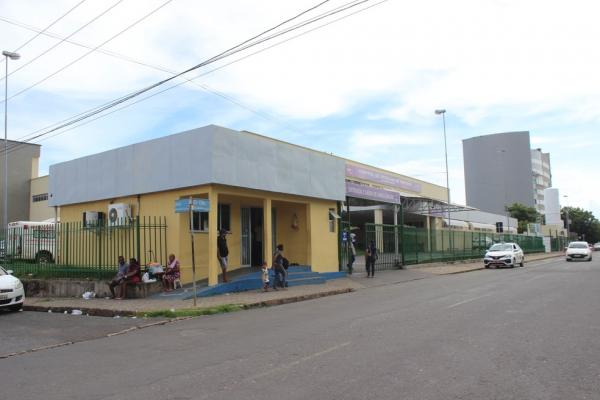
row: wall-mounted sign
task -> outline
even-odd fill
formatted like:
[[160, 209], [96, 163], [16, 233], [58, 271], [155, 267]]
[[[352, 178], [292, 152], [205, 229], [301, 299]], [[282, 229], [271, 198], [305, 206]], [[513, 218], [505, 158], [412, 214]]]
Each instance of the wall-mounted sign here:
[[404, 180], [392, 174], [374, 170], [359, 166], [346, 163], [346, 177], [359, 179], [379, 184], [420, 193], [422, 189], [421, 184]]
[[207, 212], [210, 210], [209, 199], [193, 199], [186, 198], [182, 199], [177, 199], [175, 205], [175, 213], [184, 213], [190, 211], [190, 201], [192, 206], [192, 211], [201, 212]]
[[346, 190], [347, 196], [378, 201], [395, 204], [401, 204], [401, 197], [399, 193], [390, 191], [385, 189], [375, 188], [357, 183], [351, 182], [346, 181]]

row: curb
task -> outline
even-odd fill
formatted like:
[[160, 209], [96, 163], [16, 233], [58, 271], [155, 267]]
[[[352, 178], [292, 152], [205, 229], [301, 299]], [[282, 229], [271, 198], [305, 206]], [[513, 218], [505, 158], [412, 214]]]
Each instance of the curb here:
[[[23, 305], [23, 311], [50, 312], [62, 314], [66, 313], [70, 315], [73, 309], [81, 310], [83, 315], [107, 317], [113, 317], [117, 316], [126, 317], [136, 316], [139, 312], [128, 310], [118, 310], [95, 308], [86, 308], [59, 306]], [[243, 309], [249, 309], [274, 306], [316, 299], [318, 298], [354, 292], [355, 288], [344, 288], [323, 292], [284, 298], [267, 300], [244, 304], [241, 305]], [[168, 320], [170, 322], [183, 319], [196, 318], [194, 317], [181, 317]], [[147, 324], [148, 326], [153, 325], [157, 325], [165, 323], [164, 321], [157, 323]], [[143, 310], [149, 312], [154, 310]]]

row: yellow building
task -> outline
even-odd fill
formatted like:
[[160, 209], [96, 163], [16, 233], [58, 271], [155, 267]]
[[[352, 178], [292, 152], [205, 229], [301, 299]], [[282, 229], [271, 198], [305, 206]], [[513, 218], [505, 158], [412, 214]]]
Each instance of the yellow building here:
[[[208, 278], [209, 285], [217, 284], [220, 271], [217, 256], [218, 229], [228, 229], [229, 270], [271, 262], [274, 246], [279, 243], [285, 246], [286, 256], [292, 264], [310, 265], [315, 272], [333, 272], [339, 269], [337, 223], [330, 223], [337, 215], [338, 205], [345, 197], [343, 159], [247, 132], [239, 132], [212, 125], [206, 127], [149, 141], [50, 166], [49, 204], [61, 208], [61, 224], [83, 221], [84, 215], [115, 217], [164, 217], [167, 225], [165, 241], [168, 252], [176, 255], [181, 263], [183, 281], [191, 281], [192, 261], [191, 236], [194, 242], [197, 279]], [[207, 212], [175, 213], [175, 200], [189, 198], [208, 199], [210, 207]]]

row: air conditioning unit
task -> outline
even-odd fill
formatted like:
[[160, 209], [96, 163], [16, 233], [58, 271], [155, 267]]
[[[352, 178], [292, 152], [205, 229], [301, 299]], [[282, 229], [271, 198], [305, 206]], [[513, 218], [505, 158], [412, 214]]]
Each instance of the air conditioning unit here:
[[87, 211], [83, 212], [83, 227], [96, 227], [102, 225], [104, 220], [104, 213], [95, 211]]
[[108, 226], [117, 226], [126, 225], [130, 224], [131, 220], [131, 210], [130, 205], [122, 203], [117, 203], [108, 205]]

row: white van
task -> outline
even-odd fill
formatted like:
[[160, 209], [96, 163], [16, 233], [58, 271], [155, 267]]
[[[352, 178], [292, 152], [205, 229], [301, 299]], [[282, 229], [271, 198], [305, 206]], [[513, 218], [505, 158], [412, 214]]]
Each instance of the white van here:
[[8, 229], [7, 240], [5, 244], [5, 253], [7, 257], [16, 259], [29, 260], [34, 260], [39, 263], [50, 263], [54, 261], [56, 250], [56, 233], [57, 223], [51, 222], [17, 221], [8, 224]]

